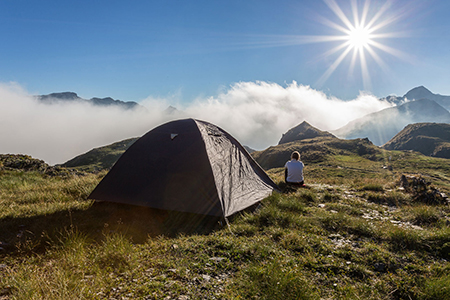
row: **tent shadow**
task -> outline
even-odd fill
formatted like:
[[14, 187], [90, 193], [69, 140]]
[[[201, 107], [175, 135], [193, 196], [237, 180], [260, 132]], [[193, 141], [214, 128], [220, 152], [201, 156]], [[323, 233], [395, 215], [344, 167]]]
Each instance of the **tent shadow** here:
[[0, 254], [41, 253], [53, 245], [63, 242], [64, 238], [68, 233], [75, 232], [80, 233], [95, 241], [101, 241], [109, 234], [121, 234], [135, 243], [145, 243], [149, 237], [155, 237], [163, 235], [169, 237], [175, 237], [181, 234], [188, 235], [208, 234], [222, 227], [220, 218], [195, 214], [161, 210], [137, 206], [104, 202], [94, 202], [87, 210], [65, 210], [46, 215], [17, 218], [8, 217], [0, 220]]

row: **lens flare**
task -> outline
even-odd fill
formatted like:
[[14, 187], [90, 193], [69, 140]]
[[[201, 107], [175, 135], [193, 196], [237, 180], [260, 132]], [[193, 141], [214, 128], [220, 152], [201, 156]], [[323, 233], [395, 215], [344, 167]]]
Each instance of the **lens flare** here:
[[351, 5], [352, 17], [346, 15], [335, 0], [323, 0], [326, 4], [343, 24], [339, 24], [329, 19], [321, 19], [322, 23], [342, 33], [334, 36], [324, 36], [323, 41], [342, 41], [342, 43], [325, 53], [324, 56], [329, 56], [342, 50], [342, 52], [318, 80], [317, 85], [322, 86], [349, 54], [353, 53], [350, 65], [350, 70], [353, 70], [358, 59], [360, 65], [364, 88], [371, 89], [371, 82], [367, 58], [370, 56], [385, 72], [389, 72], [389, 68], [377, 52], [382, 51], [403, 60], [410, 60], [409, 55], [401, 51], [394, 49], [383, 44], [377, 40], [381, 39], [401, 37], [403, 33], [386, 32], [387, 27], [400, 19], [402, 14], [388, 14], [392, 4], [392, 0], [387, 1], [376, 11], [371, 9], [369, 0], [365, 0], [361, 13], [356, 0], [351, 0]]

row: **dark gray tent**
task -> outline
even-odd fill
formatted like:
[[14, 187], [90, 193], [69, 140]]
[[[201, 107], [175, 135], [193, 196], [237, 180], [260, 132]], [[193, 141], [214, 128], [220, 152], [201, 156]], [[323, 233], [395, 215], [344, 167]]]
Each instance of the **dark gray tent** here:
[[277, 186], [236, 139], [226, 132], [213, 124], [193, 119], [183, 119], [164, 124], [152, 130], [139, 139], [123, 154], [110, 171], [96, 187], [89, 197], [91, 199], [149, 207], [160, 209], [226, 217], [253, 205], [272, 193]]

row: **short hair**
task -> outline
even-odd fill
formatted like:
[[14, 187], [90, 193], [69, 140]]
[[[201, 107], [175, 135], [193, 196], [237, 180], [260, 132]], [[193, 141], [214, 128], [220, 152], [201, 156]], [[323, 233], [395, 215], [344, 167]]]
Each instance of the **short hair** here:
[[300, 158], [300, 153], [298, 151], [294, 151], [291, 155], [291, 158], [294, 159], [299, 160]]

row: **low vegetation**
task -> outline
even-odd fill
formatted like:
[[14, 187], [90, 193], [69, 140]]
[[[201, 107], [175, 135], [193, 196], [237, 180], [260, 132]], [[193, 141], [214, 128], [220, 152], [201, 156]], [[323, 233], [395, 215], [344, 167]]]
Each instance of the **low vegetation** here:
[[229, 220], [229, 225], [218, 224], [217, 220], [190, 215], [102, 203], [94, 203], [86, 198], [105, 173], [52, 176], [36, 170], [26, 170], [0, 167], [0, 299], [285, 299], [450, 299], [450, 208], [446, 202], [429, 203], [417, 193], [400, 186], [401, 175], [407, 174], [426, 179], [425, 192], [435, 189], [448, 195], [450, 191], [450, 168], [448, 160], [428, 157], [415, 153], [383, 150], [372, 154], [343, 153], [324, 157], [317, 161], [304, 160], [307, 188], [291, 189], [283, 184], [283, 168], [269, 169], [270, 176], [279, 184], [282, 191], [265, 199], [255, 211], [242, 213]]

